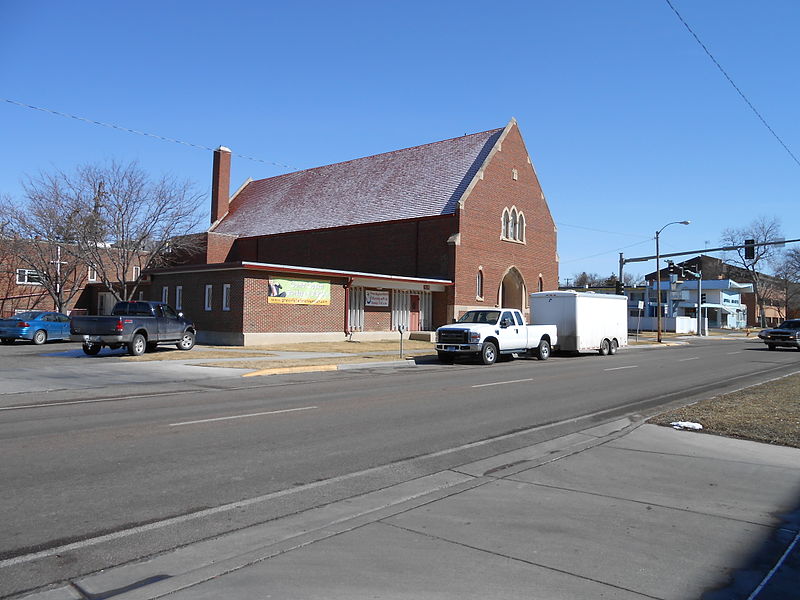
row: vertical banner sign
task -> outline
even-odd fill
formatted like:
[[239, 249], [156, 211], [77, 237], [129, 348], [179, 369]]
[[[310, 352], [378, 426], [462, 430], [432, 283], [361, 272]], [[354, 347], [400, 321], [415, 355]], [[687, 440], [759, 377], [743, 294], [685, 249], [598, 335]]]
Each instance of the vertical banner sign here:
[[389, 307], [389, 292], [387, 291], [365, 290], [365, 306], [376, 307]]
[[330, 305], [330, 282], [320, 281], [282, 278], [270, 278], [268, 303], [283, 304], [322, 305]]

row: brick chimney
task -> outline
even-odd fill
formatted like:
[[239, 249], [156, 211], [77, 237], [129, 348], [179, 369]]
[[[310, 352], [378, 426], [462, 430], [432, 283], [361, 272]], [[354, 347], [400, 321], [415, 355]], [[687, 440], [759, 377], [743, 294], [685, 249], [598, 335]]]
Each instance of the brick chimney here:
[[228, 211], [230, 196], [230, 175], [231, 149], [221, 146], [214, 152], [213, 163], [212, 186], [211, 211], [211, 215], [210, 219], [212, 224], [220, 220]]

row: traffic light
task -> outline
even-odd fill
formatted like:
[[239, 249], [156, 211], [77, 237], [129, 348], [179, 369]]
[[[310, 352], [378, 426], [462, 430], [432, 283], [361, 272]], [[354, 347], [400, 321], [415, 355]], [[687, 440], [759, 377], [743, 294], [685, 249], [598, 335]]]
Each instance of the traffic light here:
[[615, 293], [618, 295], [625, 295], [624, 290], [624, 286], [622, 282], [620, 281], [616, 281], [615, 284]]
[[701, 293], [701, 304], [707, 303], [706, 302], [706, 295], [705, 293]]
[[745, 247], [745, 260], [753, 260], [755, 257], [755, 239], [747, 239], [744, 241]]

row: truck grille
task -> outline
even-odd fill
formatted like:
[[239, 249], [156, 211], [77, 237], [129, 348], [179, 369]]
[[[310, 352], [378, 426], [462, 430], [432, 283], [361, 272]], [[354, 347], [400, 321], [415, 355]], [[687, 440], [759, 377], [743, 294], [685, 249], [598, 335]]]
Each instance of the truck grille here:
[[465, 344], [469, 342], [468, 337], [469, 333], [468, 330], [443, 330], [438, 332], [438, 342], [448, 344]]

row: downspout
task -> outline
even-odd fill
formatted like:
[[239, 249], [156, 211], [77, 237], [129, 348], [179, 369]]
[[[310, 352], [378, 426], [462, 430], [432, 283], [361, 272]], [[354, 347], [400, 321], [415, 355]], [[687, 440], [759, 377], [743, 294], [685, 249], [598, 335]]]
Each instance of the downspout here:
[[344, 293], [344, 317], [343, 315], [344, 332], [345, 336], [349, 337], [353, 334], [350, 329], [350, 321], [349, 317], [350, 307], [350, 290], [353, 282], [353, 278], [348, 278], [346, 283], [343, 285]]

